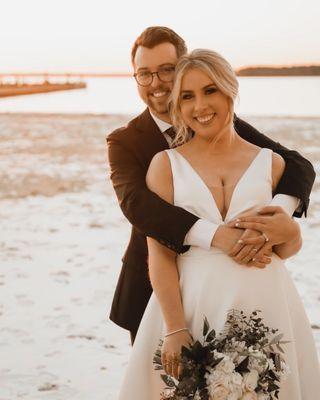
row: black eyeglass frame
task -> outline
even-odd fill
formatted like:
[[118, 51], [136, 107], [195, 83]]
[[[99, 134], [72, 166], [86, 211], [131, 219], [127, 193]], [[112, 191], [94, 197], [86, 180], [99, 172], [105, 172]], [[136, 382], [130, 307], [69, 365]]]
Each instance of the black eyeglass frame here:
[[[138, 84], [139, 85], [145, 87], [149, 86], [152, 84], [154, 77], [154, 75], [157, 75], [158, 79], [162, 82], [167, 83], [173, 82], [174, 79], [173, 78], [170, 80], [164, 80], [160, 78], [159, 73], [164, 72], [160, 70], [158, 71], [151, 72], [149, 71], [147, 72], [151, 75], [151, 79], [150, 83], [146, 84], [142, 84], [138, 81], [137, 76], [140, 73], [134, 73], [133, 76]], [[175, 67], [171, 67], [173, 73], [175, 71]]]

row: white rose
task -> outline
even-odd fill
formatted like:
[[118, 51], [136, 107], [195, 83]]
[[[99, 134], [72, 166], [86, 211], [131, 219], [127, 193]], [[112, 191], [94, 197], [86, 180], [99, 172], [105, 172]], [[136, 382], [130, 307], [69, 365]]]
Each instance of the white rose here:
[[253, 392], [257, 386], [259, 374], [258, 373], [256, 370], [253, 370], [248, 373], [244, 375], [243, 379], [243, 383], [242, 385], [244, 390], [247, 391], [251, 391]]
[[[234, 392], [230, 394], [229, 395], [227, 398], [227, 400], [238, 400], [239, 398], [239, 397], [238, 393]], [[241, 397], [242, 393], [242, 391], [240, 395]]]
[[239, 356], [238, 352], [236, 351], [232, 351], [234, 352], [228, 352], [228, 355], [231, 361], [233, 362], [237, 361], [237, 360]]
[[211, 400], [227, 400], [228, 396], [230, 392], [228, 388], [225, 386], [221, 384], [215, 384], [211, 386], [209, 390]]
[[241, 400], [257, 400], [257, 396], [256, 392], [249, 391], [251, 392], [245, 392], [243, 396], [242, 395]]
[[237, 372], [233, 372], [231, 376], [231, 380], [232, 384], [236, 385], [241, 386], [242, 384], [243, 379], [241, 374]]
[[225, 374], [229, 374], [233, 372], [235, 368], [235, 364], [231, 361], [229, 357], [225, 357], [216, 367], [217, 372], [218, 371], [221, 371], [225, 373]]
[[242, 385], [229, 384], [230, 393], [228, 399], [229, 400], [236, 400], [240, 399], [243, 393], [241, 386]]
[[222, 371], [211, 369], [210, 372], [205, 375], [208, 387], [209, 386], [211, 386], [215, 384], [221, 384], [225, 386], [226, 387], [228, 387], [229, 381], [229, 377]]

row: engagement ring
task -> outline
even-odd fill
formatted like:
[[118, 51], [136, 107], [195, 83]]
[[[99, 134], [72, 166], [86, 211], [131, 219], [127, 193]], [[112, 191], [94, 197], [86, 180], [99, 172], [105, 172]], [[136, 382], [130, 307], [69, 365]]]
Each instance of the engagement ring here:
[[265, 239], [265, 242], [268, 242], [269, 240], [269, 239], [265, 233], [262, 233], [262, 235]]

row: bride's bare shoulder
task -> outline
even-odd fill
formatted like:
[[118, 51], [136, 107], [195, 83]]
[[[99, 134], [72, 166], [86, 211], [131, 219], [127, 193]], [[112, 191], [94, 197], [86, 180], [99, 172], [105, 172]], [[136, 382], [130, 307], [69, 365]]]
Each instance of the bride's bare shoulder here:
[[285, 167], [285, 161], [282, 156], [275, 152], [272, 152], [272, 178], [273, 188], [275, 188], [280, 180], [280, 179], [283, 174]]
[[162, 151], [155, 154], [150, 163], [147, 174], [147, 178], [154, 175], [155, 174], [163, 173], [165, 174], [170, 172], [171, 174], [171, 167], [169, 157], [166, 151]]
[[163, 199], [168, 202], [173, 203], [173, 183], [171, 167], [169, 157], [166, 151], [162, 151], [154, 155], [149, 166], [146, 177], [146, 183], [148, 188], [153, 192]]

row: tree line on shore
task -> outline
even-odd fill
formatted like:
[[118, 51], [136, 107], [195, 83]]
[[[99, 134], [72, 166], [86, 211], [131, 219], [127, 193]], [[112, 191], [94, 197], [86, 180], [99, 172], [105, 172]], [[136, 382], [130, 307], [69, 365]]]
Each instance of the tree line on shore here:
[[314, 66], [298, 66], [276, 67], [269, 67], [265, 66], [253, 67], [248, 67], [242, 68], [236, 71], [238, 76], [320, 76], [320, 66], [312, 65]]

